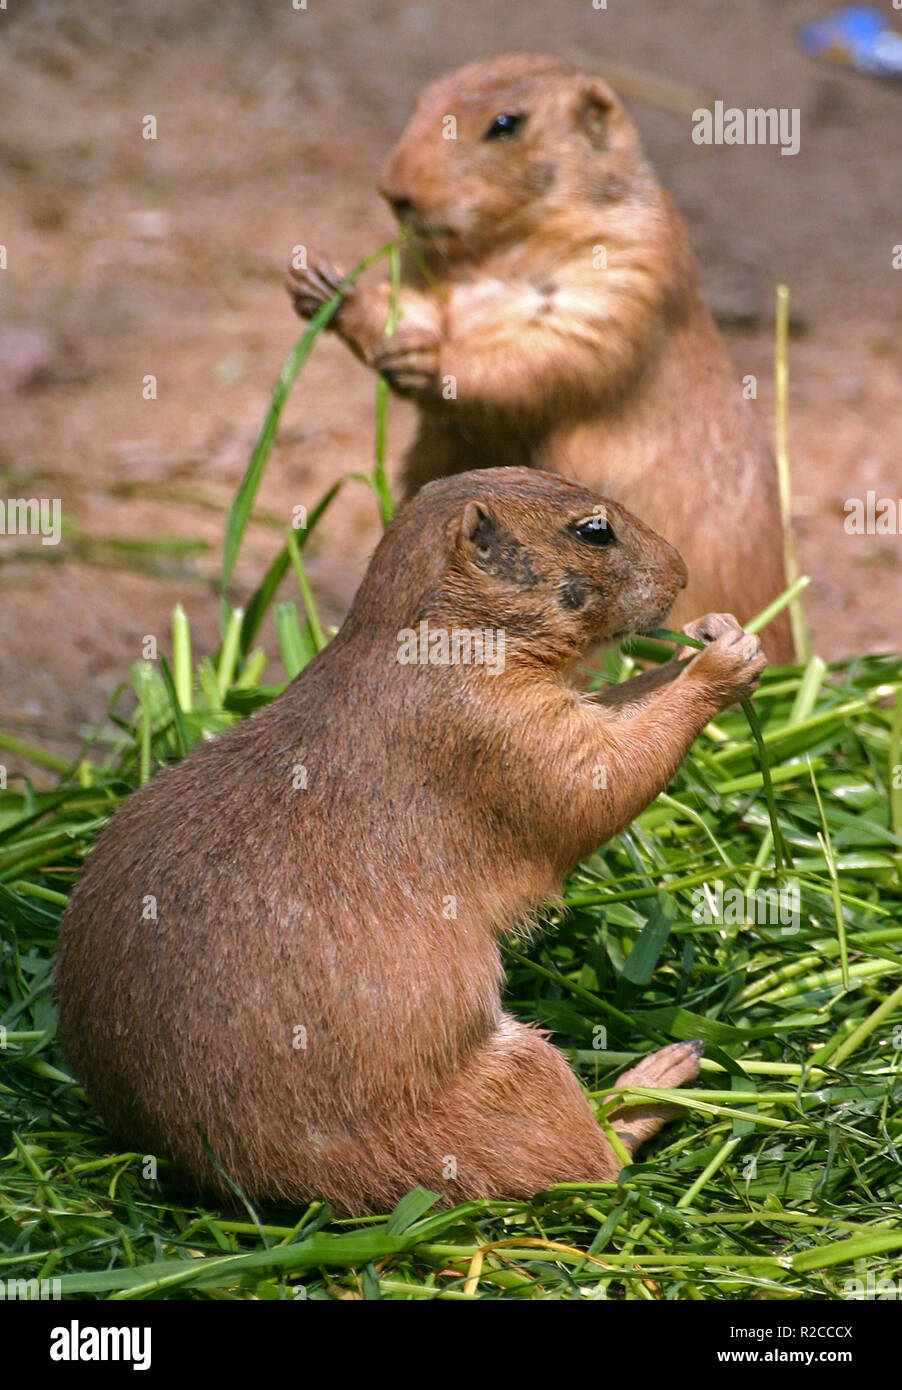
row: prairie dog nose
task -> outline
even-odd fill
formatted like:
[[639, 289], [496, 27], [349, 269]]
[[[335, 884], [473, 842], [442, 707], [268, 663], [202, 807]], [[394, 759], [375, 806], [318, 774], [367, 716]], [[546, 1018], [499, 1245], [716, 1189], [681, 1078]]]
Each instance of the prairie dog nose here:
[[403, 222], [408, 217], [415, 211], [415, 205], [408, 197], [394, 194], [390, 191], [384, 191], [383, 195], [390, 205], [395, 216], [399, 222]]
[[681, 590], [687, 587], [689, 576], [687, 566], [680, 552], [674, 547], [665, 541], [664, 544], [679, 578], [679, 589]]

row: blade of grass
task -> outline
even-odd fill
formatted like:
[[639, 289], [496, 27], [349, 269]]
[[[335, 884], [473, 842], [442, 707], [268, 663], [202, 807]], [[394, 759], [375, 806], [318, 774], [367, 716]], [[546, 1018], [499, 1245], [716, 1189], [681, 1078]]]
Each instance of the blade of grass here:
[[[245, 655], [255, 637], [278, 588], [291, 563], [289, 550], [286, 544], [281, 550], [272, 563], [248, 603], [242, 624], [240, 646], [241, 656]], [[308, 513], [307, 524], [300, 536], [296, 535], [296, 542], [299, 549], [303, 549], [321, 518], [351, 475], [345, 475], [334, 483]]]
[[[777, 289], [775, 356], [776, 428], [776, 464], [783, 535], [784, 569], [790, 588], [794, 586], [799, 574], [798, 563], [791, 513], [791, 478], [787, 440], [788, 402], [788, 352], [789, 288], [781, 283]], [[811, 659], [811, 644], [803, 606], [795, 594], [790, 609], [790, 619], [796, 658], [799, 664], [806, 665]]]
[[172, 626], [173, 675], [176, 697], [181, 710], [189, 714], [193, 707], [192, 661], [190, 628], [185, 611], [181, 603], [177, 603], [173, 611]]
[[151, 771], [151, 756], [153, 725], [153, 717], [150, 697], [152, 672], [148, 664], [144, 663], [140, 668], [141, 674], [141, 681], [139, 693], [140, 709], [139, 738], [139, 782], [142, 786], [149, 780]]
[[68, 773], [70, 765], [68, 761], [53, 754], [39, 746], [6, 733], [0, 731], [0, 749], [4, 749], [52, 771], [62, 774]]
[[166, 658], [161, 656], [160, 661], [161, 674], [167, 693], [172, 714], [173, 728], [176, 736], [177, 752], [180, 758], [185, 756], [191, 745], [191, 741], [179, 701], [172, 672]]
[[796, 600], [810, 583], [810, 576], [800, 576], [790, 585], [770, 604], [752, 619], [744, 625], [744, 630], [751, 634], [757, 634]]
[[896, 1011], [902, 1009], [902, 984], [892, 994], [857, 1027], [835, 1051], [832, 1058], [833, 1066], [837, 1068], [888, 1018]]
[[224, 698], [234, 678], [238, 657], [239, 643], [244, 610], [230, 608], [217, 668], [217, 681], [220, 698]]
[[316, 604], [305, 569], [294, 531], [290, 527], [286, 533], [286, 544], [296, 576], [304, 605], [311, 639], [317, 652], [324, 650], [328, 640], [321, 625]]
[[[792, 864], [792, 860], [783, 838], [779, 824], [769, 761], [763, 740], [761, 726], [751, 700], [744, 697], [740, 703], [749, 725], [758, 750], [758, 760], [773, 840], [775, 872], [780, 878], [785, 863]], [[652, 638], [703, 650], [705, 643], [686, 634], [658, 628], [651, 634]]]
[[[381, 374], [377, 380], [376, 397], [376, 421], [374, 454], [373, 485], [379, 504], [383, 526], [387, 526], [393, 518], [394, 506], [385, 470], [385, 451], [387, 408], [390, 391], [386, 378]], [[401, 267], [399, 245], [395, 244], [390, 251], [390, 275], [391, 297], [384, 334], [387, 338], [393, 334], [398, 320], [398, 298], [400, 287]]]
[[313, 644], [302, 630], [300, 625], [297, 606], [294, 601], [286, 601], [275, 605], [274, 616], [282, 661], [288, 680], [293, 680], [315, 654]]
[[834, 913], [836, 923], [841, 965], [843, 988], [849, 990], [849, 966], [845, 919], [840, 881], [820, 791], [809, 756], [807, 761], [822, 828], [817, 837], [823, 851], [830, 879]]
[[[898, 836], [902, 836], [902, 689], [896, 695], [893, 709], [888, 754], [888, 778], [890, 790], [890, 800], [891, 822], [894, 833]], [[897, 856], [897, 861], [900, 865], [900, 878], [902, 878], [902, 856]]]
[[789, 724], [804, 722], [813, 713], [828, 668], [823, 659], [815, 655], [810, 660], [805, 668], [803, 678], [799, 685], [788, 720]]
[[312, 317], [307, 329], [292, 349], [278, 377], [261, 430], [254, 445], [249, 463], [229, 512], [225, 528], [221, 582], [221, 624], [224, 632], [229, 619], [227, 597], [244, 534], [262, 476], [288, 395], [319, 334], [337, 313], [343, 298], [343, 292], [352, 286], [358, 277], [398, 246], [396, 238], [360, 261], [341, 281], [339, 289]]

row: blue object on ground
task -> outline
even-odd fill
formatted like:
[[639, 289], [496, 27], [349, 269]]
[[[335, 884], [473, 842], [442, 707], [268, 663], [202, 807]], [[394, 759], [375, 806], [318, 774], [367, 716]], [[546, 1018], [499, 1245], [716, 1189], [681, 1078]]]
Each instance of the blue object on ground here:
[[799, 39], [802, 47], [809, 55], [849, 65], [860, 71], [878, 76], [902, 78], [902, 34], [890, 28], [883, 13], [872, 6], [851, 6], [839, 10], [828, 20], [806, 26], [800, 32]]

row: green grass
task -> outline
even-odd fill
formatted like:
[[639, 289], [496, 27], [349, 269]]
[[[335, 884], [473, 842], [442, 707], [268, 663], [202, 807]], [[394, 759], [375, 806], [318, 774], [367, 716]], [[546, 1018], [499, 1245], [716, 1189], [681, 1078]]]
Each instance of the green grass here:
[[[113, 1298], [568, 1298], [659, 1299], [840, 1298], [850, 1278], [902, 1278], [902, 796], [891, 771], [902, 762], [902, 658], [888, 656], [768, 671], [755, 700], [785, 860], [779, 873], [758, 744], [742, 710], [723, 713], [703, 734], [666, 794], [570, 877], [563, 910], [549, 911], [543, 934], [507, 948], [509, 1008], [553, 1030], [606, 1120], [611, 1083], [636, 1057], [672, 1039], [702, 1037], [707, 1048], [697, 1086], [668, 1094], [682, 1114], [613, 1184], [564, 1184], [527, 1203], [478, 1202], [437, 1213], [428, 1194], [414, 1193], [385, 1217], [338, 1221], [319, 1203], [306, 1210], [211, 1203], [175, 1185], [162, 1162], [157, 1177], [145, 1176], [144, 1156], [119, 1150], [69, 1075], [56, 1043], [51, 971], [59, 918], [85, 856], [120, 802], [158, 767], [274, 696], [326, 640], [303, 565], [303, 545], [346, 480], [340, 480], [286, 544], [242, 611], [228, 601], [235, 564], [284, 399], [320, 325], [313, 325], [287, 363], [244, 482], [227, 521], [220, 650], [195, 660], [186, 614], [176, 608], [169, 656], [136, 664], [113, 697], [108, 725], [71, 765], [0, 732], [0, 744], [59, 778], [49, 791], [13, 775], [0, 795], [0, 1269], [0, 1278], [59, 1279], [63, 1296]], [[693, 920], [701, 884], [754, 891], [799, 885], [798, 929], [739, 921], [722, 924]], [[384, 477], [385, 393], [379, 389], [373, 471], [363, 475], [385, 520], [392, 513]], [[252, 644], [272, 607], [284, 678], [279, 685], [260, 687], [266, 656]], [[277, 587], [291, 570], [299, 597], [275, 603]], [[612, 654], [608, 674], [628, 676], [635, 656]]]

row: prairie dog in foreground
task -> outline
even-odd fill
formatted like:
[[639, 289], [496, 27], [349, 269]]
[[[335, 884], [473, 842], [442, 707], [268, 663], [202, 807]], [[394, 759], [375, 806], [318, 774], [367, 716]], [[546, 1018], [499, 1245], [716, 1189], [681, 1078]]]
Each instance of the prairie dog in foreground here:
[[[404, 464], [403, 485], [408, 498], [424, 481], [479, 466], [522, 465], [558, 471], [624, 503], [680, 548], [689, 569], [689, 586], [676, 606], [675, 619], [725, 607], [745, 623], [785, 588], [781, 521], [775, 465], [700, 292], [697, 269], [684, 223], [643, 152], [634, 123], [608, 84], [554, 58], [510, 55], [470, 64], [426, 88], [382, 175], [381, 191], [410, 235], [396, 332], [387, 337], [388, 284], [352, 290], [330, 326], [365, 363], [384, 373], [396, 391], [416, 401], [420, 427]], [[298, 314], [308, 318], [335, 291], [342, 274], [327, 258], [310, 253], [306, 270], [290, 270], [289, 286]], [[785, 613], [768, 628], [763, 641], [770, 660], [793, 660], [789, 623]]]
[[[679, 554], [626, 510], [557, 475], [512, 467], [461, 474], [427, 485], [387, 528], [340, 633], [274, 702], [158, 775], [126, 801], [90, 856], [62, 923], [56, 979], [62, 1041], [76, 1074], [108, 1124], [139, 1151], [167, 1155], [197, 1183], [224, 1190], [203, 1149], [202, 1132], [223, 1169], [252, 1197], [328, 1200], [340, 1213], [385, 1209], [418, 1183], [453, 1201], [474, 1197], [526, 1197], [558, 1180], [612, 1179], [620, 1167], [573, 1072], [541, 1031], [521, 1024], [502, 1009], [499, 939], [560, 891], [567, 870], [630, 822], [665, 786], [706, 721], [756, 686], [764, 663], [759, 644], [726, 615], [712, 615], [691, 626], [710, 646], [595, 696], [569, 688], [564, 675], [591, 644], [658, 624], [686, 579]], [[639, 1084], [676, 1085], [697, 1075], [699, 1045], [680, 1041], [643, 1060], [624, 1078]], [[613, 1122], [631, 1151], [661, 1127], [668, 1108], [651, 1104], [617, 1111]]]

